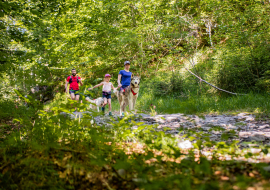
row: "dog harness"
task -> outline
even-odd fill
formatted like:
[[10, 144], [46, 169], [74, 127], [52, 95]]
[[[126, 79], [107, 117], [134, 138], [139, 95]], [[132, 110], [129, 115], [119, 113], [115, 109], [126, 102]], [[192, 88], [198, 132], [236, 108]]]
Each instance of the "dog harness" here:
[[134, 92], [132, 88], [131, 87], [131, 91], [134, 96], [138, 93], [136, 93]]

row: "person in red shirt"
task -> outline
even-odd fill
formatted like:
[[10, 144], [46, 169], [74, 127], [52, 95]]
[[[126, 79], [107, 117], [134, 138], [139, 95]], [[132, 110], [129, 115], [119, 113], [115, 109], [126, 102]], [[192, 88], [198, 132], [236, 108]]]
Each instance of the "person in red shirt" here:
[[[78, 92], [79, 90], [79, 82], [82, 87], [83, 84], [80, 77], [78, 75], [77, 77], [76, 70], [74, 69], [72, 69], [72, 75], [68, 77], [67, 78], [65, 86], [66, 92], [67, 93], [69, 93], [72, 100], [79, 100], [79, 96], [80, 96]], [[68, 84], [70, 84], [69, 89], [68, 91]]]

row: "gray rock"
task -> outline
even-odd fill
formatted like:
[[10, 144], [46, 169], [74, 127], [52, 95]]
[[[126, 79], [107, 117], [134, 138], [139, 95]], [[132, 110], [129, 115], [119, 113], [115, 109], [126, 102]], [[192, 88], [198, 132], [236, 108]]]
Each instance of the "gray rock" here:
[[260, 130], [264, 129], [269, 128], [269, 124], [264, 124], [266, 125], [259, 126], [259, 130]]
[[226, 127], [229, 129], [234, 129], [234, 130], [238, 129], [238, 127], [231, 124], [230, 124]]
[[251, 136], [251, 132], [239, 132], [239, 137], [242, 138], [249, 138], [247, 137]]
[[179, 128], [180, 127], [180, 123], [176, 122], [173, 123], [169, 126], [172, 128]]
[[170, 122], [181, 121], [177, 118], [179, 117], [168, 116], [170, 117], [166, 117], [166, 122]]
[[249, 136], [249, 138], [252, 142], [252, 140], [256, 141], [260, 141], [261, 142], [266, 140], [265, 136], [262, 134], [256, 133], [251, 136]]
[[210, 138], [212, 141], [216, 141], [219, 137], [216, 135], [211, 135]]
[[188, 149], [193, 148], [193, 147], [192, 143], [188, 140], [181, 142], [178, 143], [178, 147], [181, 149]]
[[204, 131], [208, 131], [212, 128], [208, 127], [201, 127], [201, 129], [203, 129]]
[[140, 113], [142, 114], [138, 114], [140, 115], [144, 118], [149, 118], [151, 116], [146, 114]]
[[264, 136], [268, 139], [270, 139], [270, 132], [263, 132]]

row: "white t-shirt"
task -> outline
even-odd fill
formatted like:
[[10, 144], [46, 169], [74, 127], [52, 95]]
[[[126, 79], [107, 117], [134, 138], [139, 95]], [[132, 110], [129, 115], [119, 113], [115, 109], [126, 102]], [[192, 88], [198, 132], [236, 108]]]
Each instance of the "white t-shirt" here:
[[103, 90], [102, 91], [106, 92], [110, 92], [111, 90], [112, 83], [110, 82], [103, 82]]

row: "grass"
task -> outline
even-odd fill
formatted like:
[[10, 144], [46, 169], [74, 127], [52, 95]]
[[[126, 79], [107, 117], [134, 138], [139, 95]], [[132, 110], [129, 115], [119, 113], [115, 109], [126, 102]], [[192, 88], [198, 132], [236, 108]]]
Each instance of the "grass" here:
[[150, 111], [151, 105], [155, 105], [157, 113], [166, 113], [170, 114], [175, 113], [196, 114], [209, 113], [216, 113], [220, 114], [224, 113], [228, 113], [228, 112], [232, 114], [237, 113], [241, 111], [259, 114], [268, 114], [270, 109], [270, 96], [266, 94], [256, 94], [250, 93], [249, 95], [243, 96], [220, 97], [211, 95], [193, 96], [183, 99], [185, 98], [161, 97], [154, 97], [150, 94], [142, 94], [138, 99], [136, 107], [141, 110]]
[[[199, 96], [195, 95], [188, 98], [161, 97], [155, 97], [150, 93], [141, 93], [138, 98], [136, 105], [136, 110], [150, 114], [153, 110], [153, 106], [157, 106], [155, 110], [158, 114], [169, 114], [178, 113], [191, 114], [195, 114], [199, 115], [203, 117], [204, 114], [212, 114], [210, 113], [221, 114], [228, 113], [232, 115], [244, 112], [256, 114], [257, 118], [262, 118], [267, 116], [269, 112], [270, 108], [270, 96], [266, 94], [255, 94], [251, 93], [245, 96], [220, 97], [213, 95], [205, 95]], [[66, 95], [62, 95], [58, 94], [55, 98], [53, 102], [44, 106], [45, 110], [60, 104], [61, 103], [67, 103], [67, 99], [70, 99]], [[117, 99], [115, 95], [112, 95], [112, 112], [114, 113], [119, 112], [119, 104]], [[106, 114], [108, 111], [108, 106], [106, 106]], [[129, 110], [127, 106], [126, 110]]]

